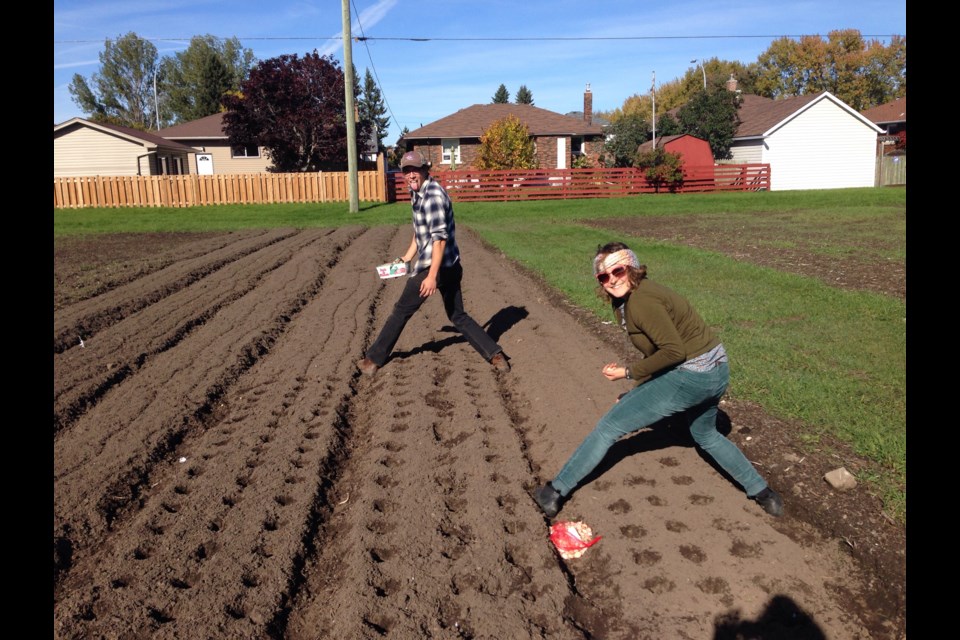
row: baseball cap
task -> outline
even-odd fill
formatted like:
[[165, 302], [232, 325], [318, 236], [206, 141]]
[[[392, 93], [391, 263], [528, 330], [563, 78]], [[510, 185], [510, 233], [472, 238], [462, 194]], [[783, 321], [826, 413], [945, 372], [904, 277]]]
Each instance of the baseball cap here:
[[431, 163], [424, 158], [420, 152], [416, 151], [409, 151], [402, 156], [400, 164], [401, 169], [408, 167], [420, 168], [429, 167]]

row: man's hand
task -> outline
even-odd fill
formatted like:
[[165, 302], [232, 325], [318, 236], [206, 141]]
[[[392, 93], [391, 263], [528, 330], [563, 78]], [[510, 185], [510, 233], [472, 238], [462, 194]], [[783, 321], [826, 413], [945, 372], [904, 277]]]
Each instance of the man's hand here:
[[437, 288], [437, 284], [436, 277], [427, 275], [421, 283], [420, 288], [420, 296], [426, 298], [436, 292]]

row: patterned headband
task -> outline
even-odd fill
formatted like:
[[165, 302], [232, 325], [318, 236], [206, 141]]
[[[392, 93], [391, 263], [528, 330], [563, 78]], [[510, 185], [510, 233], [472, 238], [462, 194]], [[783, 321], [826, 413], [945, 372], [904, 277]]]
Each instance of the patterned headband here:
[[631, 266], [635, 268], [640, 268], [640, 263], [637, 257], [633, 251], [629, 249], [624, 249], [608, 254], [601, 262], [601, 256], [596, 256], [593, 265], [595, 275], [618, 264], [623, 264]]

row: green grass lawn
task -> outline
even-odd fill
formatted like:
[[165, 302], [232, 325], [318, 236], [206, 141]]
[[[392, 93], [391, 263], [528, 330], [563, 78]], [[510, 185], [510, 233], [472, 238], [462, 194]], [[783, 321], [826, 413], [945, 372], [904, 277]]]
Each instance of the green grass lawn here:
[[[884, 501], [887, 512], [903, 523], [906, 511], [906, 303], [889, 296], [834, 289], [817, 280], [736, 261], [721, 254], [633, 237], [623, 237], [651, 268], [655, 278], [687, 296], [711, 324], [718, 328], [731, 357], [731, 397], [757, 402], [773, 415], [804, 422], [803, 438], [814, 444], [826, 434], [847, 443], [859, 454], [877, 463], [879, 473], [858, 479], [871, 484]], [[608, 319], [608, 311], [595, 295], [590, 263], [596, 246], [611, 240], [611, 233], [588, 226], [581, 221], [617, 217], [696, 215], [706, 224], [727, 226], [765, 233], [771, 247], [788, 246], [792, 232], [818, 233], [817, 251], [829, 256], [856, 253], [870, 236], [897, 239], [887, 257], [904, 261], [906, 192], [902, 189], [869, 188], [811, 191], [663, 195], [648, 195], [618, 199], [456, 204], [457, 224], [470, 227], [502, 252], [540, 274], [575, 303]], [[100, 209], [54, 210], [54, 239], [76, 234], [172, 231], [228, 231], [242, 228], [409, 224], [409, 203], [361, 203], [359, 213], [349, 213], [347, 203], [296, 205], [238, 205], [181, 209]], [[778, 214], [774, 226], [757, 214]]]

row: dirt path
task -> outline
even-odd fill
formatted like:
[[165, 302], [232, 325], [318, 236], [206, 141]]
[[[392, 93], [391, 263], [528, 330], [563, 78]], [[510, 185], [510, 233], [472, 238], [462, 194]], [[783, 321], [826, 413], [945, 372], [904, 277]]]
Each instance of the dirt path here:
[[[603, 539], [580, 559], [563, 561], [547, 541], [547, 522], [528, 495], [534, 484], [551, 476], [625, 387], [607, 382], [597, 370], [620, 355], [609, 339], [590, 329], [535, 282], [463, 231], [460, 240], [464, 256], [466, 307], [511, 356], [512, 372], [498, 374], [451, 328], [438, 301], [429, 301], [401, 337], [392, 360], [373, 378], [359, 377], [353, 365], [387, 316], [403, 282], [377, 279], [372, 266], [382, 257], [401, 253], [409, 241], [407, 228], [358, 228], [228, 234], [154, 252], [154, 267], [54, 310], [54, 498], [54, 638], [71, 638], [694, 638], [766, 637], [868, 639], [903, 637], [902, 611], [877, 611], [875, 576], [864, 572], [842, 543], [790, 516], [772, 520], [696, 452], [688, 435], [668, 425], [617, 443], [600, 472], [563, 507], [562, 519], [585, 520]], [[765, 425], [733, 422], [733, 439], [745, 429], [760, 439]]]

